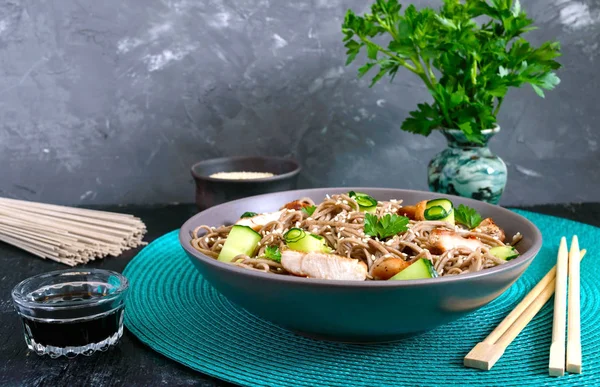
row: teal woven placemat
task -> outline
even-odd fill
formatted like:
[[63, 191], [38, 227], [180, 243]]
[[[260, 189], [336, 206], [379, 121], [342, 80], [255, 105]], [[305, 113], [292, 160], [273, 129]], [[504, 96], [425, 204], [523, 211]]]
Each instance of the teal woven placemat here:
[[[545, 242], [540, 254], [522, 277], [506, 292], [487, 306], [464, 318], [417, 337], [391, 344], [371, 345], [354, 345], [317, 341], [296, 335], [252, 315], [231, 303], [212, 288], [197, 272], [179, 245], [177, 231], [172, 232], [151, 243], [130, 262], [124, 273], [131, 280], [125, 319], [126, 327], [143, 342], [158, 352], [193, 369], [240, 385], [263, 386], [294, 386], [337, 385], [341, 386], [458, 385], [513, 386], [536, 385], [600, 385], [600, 290], [597, 284], [600, 280], [600, 266], [597, 242], [600, 238], [600, 229], [568, 220], [521, 211], [517, 211], [533, 221], [542, 231]], [[583, 374], [554, 378], [548, 377], [547, 368], [552, 322], [552, 302], [548, 303], [509, 347], [503, 356], [491, 371], [483, 371], [462, 367], [463, 358], [476, 343], [484, 339], [516, 304], [554, 264], [560, 236], [578, 234], [581, 248], [588, 248], [588, 254], [582, 262], [581, 271]]]

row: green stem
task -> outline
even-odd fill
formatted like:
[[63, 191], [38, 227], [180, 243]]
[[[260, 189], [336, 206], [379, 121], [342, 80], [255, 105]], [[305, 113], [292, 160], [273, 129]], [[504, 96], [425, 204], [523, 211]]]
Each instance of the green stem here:
[[394, 40], [397, 40], [398, 37], [394, 29], [393, 30], [393, 26], [387, 23], [377, 15], [375, 15], [375, 17], [378, 22], [382, 27], [388, 31]]
[[360, 40], [362, 41], [366, 44], [371, 44], [377, 47], [378, 50], [387, 55], [393, 59], [397, 61], [404, 67], [408, 69], [413, 72], [418, 74], [418, 69], [412, 66], [403, 59], [394, 54], [388, 50], [368, 40], [361, 36], [359, 36]]
[[498, 98], [498, 104], [493, 112], [494, 117], [496, 117], [498, 113], [503, 101], [503, 97], [499, 97], [501, 98]]
[[419, 57], [411, 57], [411, 60], [415, 66], [417, 70], [415, 73], [423, 80], [428, 88], [433, 92], [435, 92], [435, 87], [429, 78], [428, 78], [426, 73], [419, 59]]
[[422, 72], [418, 72], [417, 75], [424, 81], [426, 85], [431, 91], [435, 91], [435, 87], [434, 86], [431, 82], [423, 70]]
[[[431, 70], [429, 63], [426, 63], [427, 69], [431, 78], [430, 80], [427, 74], [420, 61], [418, 54], [416, 58], [410, 58], [414, 65], [414, 67], [411, 66], [405, 61], [388, 51], [384, 49], [380, 46], [378, 46], [379, 50], [383, 52], [393, 58], [397, 60], [405, 67], [412, 71], [420, 77], [425, 83], [428, 88], [433, 92], [435, 92], [435, 88], [434, 86], [437, 82], [435, 76]], [[394, 40], [398, 40], [398, 37], [392, 25], [389, 24], [378, 16], [379, 15], [374, 15], [378, 23], [391, 35]], [[366, 41], [366, 40], [361, 37], [361, 40]], [[414, 49], [418, 52], [418, 47]]]
[[425, 62], [425, 64], [429, 73], [429, 75], [433, 84], [437, 84], [437, 80], [434, 73], [433, 72], [429, 60]]
[[444, 108], [444, 106], [436, 101], [436, 103], [441, 111], [446, 121], [447, 122], [445, 126], [448, 128], [452, 129], [456, 129], [458, 128], [453, 128], [453, 124], [448, 112], [447, 109]]

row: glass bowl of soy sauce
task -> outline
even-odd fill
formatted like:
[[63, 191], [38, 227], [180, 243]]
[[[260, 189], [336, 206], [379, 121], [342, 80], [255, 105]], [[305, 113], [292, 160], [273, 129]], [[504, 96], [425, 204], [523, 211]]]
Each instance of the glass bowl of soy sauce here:
[[128, 280], [118, 272], [96, 269], [71, 269], [46, 273], [29, 278], [18, 284], [11, 292], [15, 308], [22, 319], [25, 340], [29, 349], [40, 355], [48, 355], [54, 359], [61, 356], [74, 357], [80, 354], [89, 356], [98, 351], [104, 351], [116, 344], [123, 334], [123, 315], [128, 287]]

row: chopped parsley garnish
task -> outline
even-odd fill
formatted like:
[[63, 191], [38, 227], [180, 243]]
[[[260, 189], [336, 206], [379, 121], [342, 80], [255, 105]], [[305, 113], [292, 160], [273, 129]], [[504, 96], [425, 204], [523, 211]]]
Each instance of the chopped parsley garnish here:
[[476, 227], [482, 222], [482, 218], [480, 214], [474, 209], [467, 206], [461, 204], [459, 207], [454, 209], [455, 213], [455, 221], [466, 226], [470, 229], [472, 229]]
[[312, 216], [316, 209], [316, 206], [312, 205], [304, 207], [303, 207], [301, 211], [307, 214], [309, 217]]
[[240, 218], [247, 218], [257, 216], [258, 214], [254, 212], [246, 212], [242, 214]]
[[364, 222], [364, 230], [365, 234], [372, 237], [376, 237], [381, 240], [386, 238], [408, 230], [409, 218], [392, 214], [388, 214], [380, 218], [375, 215], [366, 212]]
[[281, 262], [281, 254], [280, 249], [276, 246], [267, 246], [265, 252], [265, 257], [279, 263]]

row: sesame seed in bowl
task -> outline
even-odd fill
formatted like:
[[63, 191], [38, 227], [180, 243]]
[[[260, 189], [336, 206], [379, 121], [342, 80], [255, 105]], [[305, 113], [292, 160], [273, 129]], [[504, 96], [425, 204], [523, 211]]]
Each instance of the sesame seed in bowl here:
[[203, 211], [210, 207], [227, 202], [251, 196], [288, 190], [296, 188], [297, 181], [301, 168], [298, 162], [289, 158], [254, 156], [238, 156], [204, 160], [192, 166], [191, 173], [196, 183], [196, 203], [199, 210]]
[[209, 175], [212, 178], [220, 179], [239, 180], [255, 179], [266, 178], [275, 176], [275, 174], [268, 172], [253, 172], [242, 171], [238, 172], [220, 172]]

